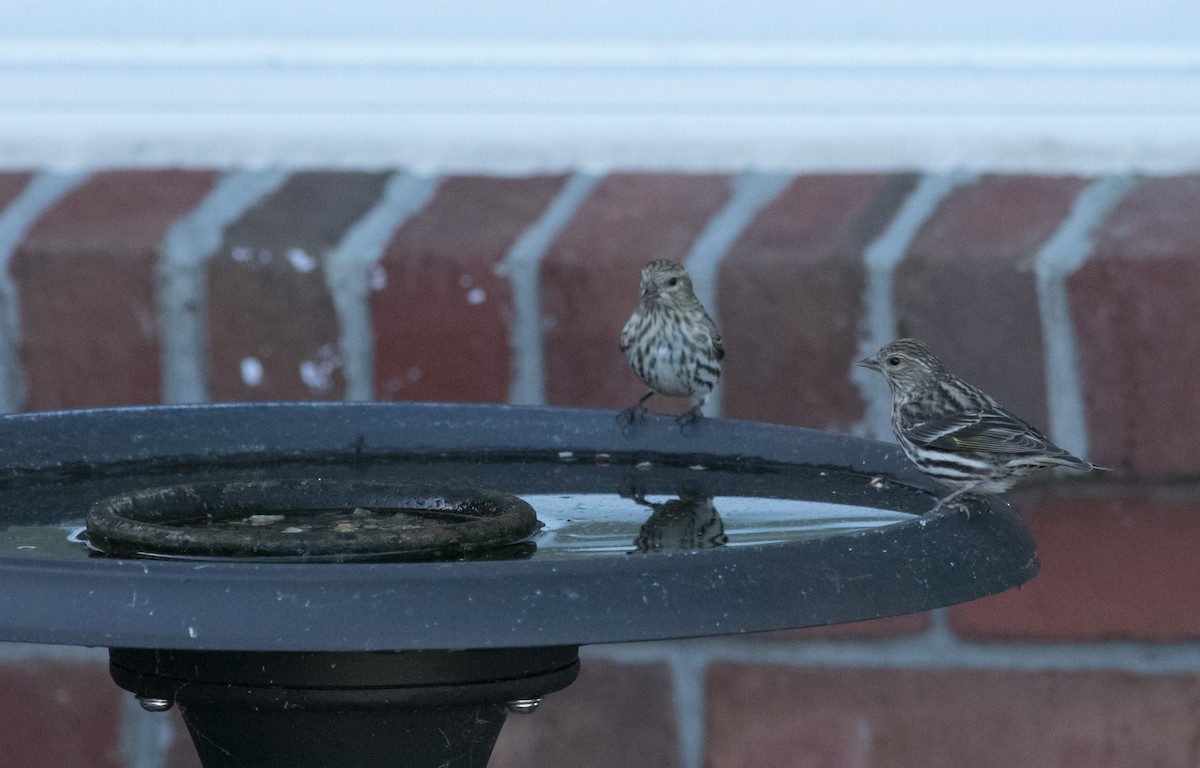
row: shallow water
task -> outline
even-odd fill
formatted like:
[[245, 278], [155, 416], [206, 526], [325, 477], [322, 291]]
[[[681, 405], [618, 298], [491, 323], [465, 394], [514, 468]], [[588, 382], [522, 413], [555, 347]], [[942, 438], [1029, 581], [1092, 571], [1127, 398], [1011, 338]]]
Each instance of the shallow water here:
[[[298, 478], [337, 481], [353, 480], [441, 483], [503, 491], [517, 495], [533, 507], [542, 526], [519, 551], [496, 553], [504, 557], [556, 559], [763, 545], [864, 530], [911, 520], [914, 513], [928, 507], [929, 497], [921, 491], [844, 469], [786, 465], [738, 466], [674, 465], [647, 457], [576, 456], [572, 454], [554, 454], [515, 460], [498, 457], [403, 457], [350, 460], [345, 457], [277, 463], [268, 466], [222, 463], [162, 466], [150, 472], [126, 473], [120, 466], [85, 472], [44, 471], [0, 480], [0, 557], [74, 559], [94, 556], [83, 534], [83, 518], [91, 505], [109, 496], [143, 488], [199, 482]], [[271, 525], [292, 525], [288, 520], [271, 521]], [[352, 504], [343, 514], [354, 515]]]

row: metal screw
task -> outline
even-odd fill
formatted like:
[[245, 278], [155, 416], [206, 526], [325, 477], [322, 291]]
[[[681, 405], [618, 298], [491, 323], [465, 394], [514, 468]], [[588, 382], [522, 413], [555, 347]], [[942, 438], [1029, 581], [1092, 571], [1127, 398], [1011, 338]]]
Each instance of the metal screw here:
[[541, 698], [531, 698], [527, 699], [520, 699], [508, 702], [507, 707], [508, 711], [515, 714], [531, 714], [537, 709], [541, 702]]
[[142, 709], [149, 712], [164, 712], [172, 708], [173, 701], [166, 699], [136, 696], [138, 702]]

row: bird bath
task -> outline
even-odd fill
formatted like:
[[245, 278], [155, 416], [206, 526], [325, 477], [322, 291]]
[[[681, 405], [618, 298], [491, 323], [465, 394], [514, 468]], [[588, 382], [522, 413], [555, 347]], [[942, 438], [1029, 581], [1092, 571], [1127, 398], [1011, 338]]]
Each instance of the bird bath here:
[[136, 408], [13, 415], [0, 419], [0, 576], [7, 587], [0, 608], [0, 640], [108, 647], [113, 678], [151, 710], [180, 705], [205, 768], [484, 767], [507, 711], [527, 711], [575, 678], [580, 644], [719, 635], [847, 622], [936, 608], [998, 592], [1029, 580], [1038, 570], [1033, 543], [1003, 500], [973, 500], [971, 514], [922, 515], [942, 490], [910, 467], [895, 446], [778, 425], [705, 419], [681, 433], [671, 417], [653, 417], [626, 436], [607, 411], [440, 404], [274, 404]]

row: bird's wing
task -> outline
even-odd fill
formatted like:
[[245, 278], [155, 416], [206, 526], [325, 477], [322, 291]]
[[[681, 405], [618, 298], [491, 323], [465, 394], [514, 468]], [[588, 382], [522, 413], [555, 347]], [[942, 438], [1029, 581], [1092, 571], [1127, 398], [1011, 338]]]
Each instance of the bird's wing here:
[[1001, 453], [1005, 454], [1070, 455], [1052, 443], [1033, 427], [1000, 407], [977, 412], [948, 414], [908, 426], [905, 431], [911, 440], [926, 447], [950, 451]]
[[706, 311], [704, 315], [712, 343], [713, 352], [717, 360], [722, 360], [724, 356], [724, 351], [723, 338], [715, 323]]

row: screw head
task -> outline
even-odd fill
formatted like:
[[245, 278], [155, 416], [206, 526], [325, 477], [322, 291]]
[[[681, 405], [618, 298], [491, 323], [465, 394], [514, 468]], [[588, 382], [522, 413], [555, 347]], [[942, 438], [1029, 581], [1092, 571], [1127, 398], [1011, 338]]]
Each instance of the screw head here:
[[173, 701], [166, 699], [138, 696], [137, 700], [142, 709], [149, 712], [164, 712], [173, 708]]
[[532, 698], [528, 699], [521, 699], [508, 702], [507, 707], [508, 711], [515, 714], [531, 714], [537, 709], [541, 702], [541, 698]]

